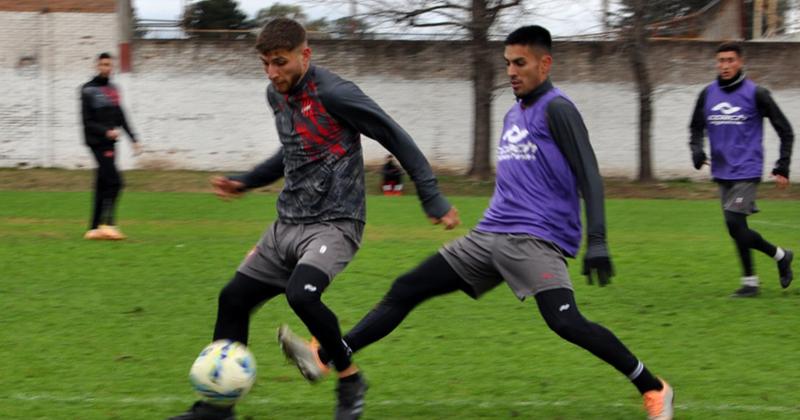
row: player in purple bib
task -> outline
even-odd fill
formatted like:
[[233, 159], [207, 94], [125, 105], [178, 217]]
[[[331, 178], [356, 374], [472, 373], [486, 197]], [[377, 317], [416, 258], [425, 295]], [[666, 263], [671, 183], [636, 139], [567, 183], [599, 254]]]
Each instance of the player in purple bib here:
[[[615, 335], [605, 328], [584, 318], [578, 309], [566, 265], [566, 258], [575, 258], [580, 246], [581, 234], [579, 193], [584, 199], [587, 223], [587, 250], [584, 257], [584, 272], [592, 284], [594, 275], [603, 287], [614, 273], [606, 243], [603, 184], [584, 123], [575, 105], [549, 81], [549, 73], [552, 62], [550, 33], [540, 26], [525, 26], [511, 33], [504, 42], [508, 76], [517, 100], [506, 115], [497, 153], [497, 171], [495, 192], [482, 220], [469, 234], [448, 244], [413, 270], [399, 277], [380, 303], [342, 338], [352, 351], [357, 351], [391, 333], [416, 306], [429, 298], [461, 290], [476, 299], [504, 281], [520, 300], [533, 297], [546, 324], [562, 338], [585, 349], [626, 375], [642, 394], [649, 419], [673, 419], [673, 391], [669, 385], [652, 374]], [[319, 365], [317, 371], [324, 371], [331, 358], [324, 349], [307, 342], [308, 351], [299, 351], [291, 356], [305, 366]], [[301, 372], [308, 378], [316, 378], [316, 372]]]
[[794, 137], [791, 125], [766, 89], [758, 86], [744, 75], [741, 46], [734, 43], [725, 43], [718, 48], [716, 55], [718, 78], [700, 93], [690, 126], [691, 136], [690, 144], [694, 167], [699, 170], [709, 162], [704, 151], [704, 134], [708, 135], [711, 154], [710, 164], [712, 177], [719, 185], [723, 211], [728, 230], [737, 247], [743, 271], [742, 286], [734, 293], [733, 297], [753, 297], [759, 294], [759, 279], [756, 275], [752, 259], [752, 249], [756, 249], [775, 259], [777, 263], [781, 286], [786, 289], [793, 279], [791, 264], [793, 256], [792, 250], [785, 250], [768, 242], [757, 232], [749, 228], [746, 217], [758, 211], [755, 202], [757, 187], [761, 180], [763, 168], [763, 117], [769, 118], [781, 141], [780, 156], [772, 172], [778, 188], [786, 188], [788, 184], [790, 161]]

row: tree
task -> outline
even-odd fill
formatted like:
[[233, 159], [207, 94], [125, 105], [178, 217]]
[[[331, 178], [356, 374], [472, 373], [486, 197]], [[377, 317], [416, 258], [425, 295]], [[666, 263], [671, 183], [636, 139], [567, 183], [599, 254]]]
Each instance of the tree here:
[[652, 181], [654, 177], [652, 167], [651, 139], [652, 135], [652, 98], [653, 88], [647, 64], [648, 35], [645, 23], [646, 17], [645, 0], [633, 0], [633, 21], [627, 37], [630, 50], [629, 56], [637, 87], [639, 103], [639, 134], [638, 138], [639, 152], [639, 169], [637, 179], [641, 182]]
[[267, 22], [276, 18], [289, 18], [300, 22], [306, 24], [307, 16], [304, 12], [302, 6], [298, 5], [286, 4], [278, 2], [266, 8], [263, 8], [256, 13], [255, 24], [259, 27], [264, 26]]
[[368, 23], [363, 19], [347, 16], [334, 20], [330, 26], [329, 31], [339, 37], [367, 38], [370, 27]]
[[182, 22], [183, 29], [198, 29], [202, 30], [213, 29], [243, 29], [248, 27], [246, 21], [247, 15], [238, 8], [238, 3], [234, 0], [202, 0], [188, 5], [184, 11]]
[[251, 26], [256, 27], [262, 27], [269, 21], [276, 18], [289, 18], [297, 21], [303, 24], [306, 30], [310, 32], [325, 32], [330, 29], [331, 23], [324, 17], [314, 20], [310, 20], [301, 5], [296, 5], [280, 3], [276, 3], [267, 8], [263, 8], [257, 12], [255, 19], [251, 22]]
[[707, 0], [622, 0], [622, 7], [613, 24], [620, 32], [622, 44], [626, 48], [637, 88], [637, 93], [639, 106], [638, 125], [638, 139], [639, 165], [637, 179], [643, 183], [654, 180], [652, 161], [652, 139], [653, 97], [654, 85], [648, 67], [648, 58], [649, 38], [652, 33], [662, 28], [665, 23], [694, 13], [714, 5]]
[[473, 146], [471, 164], [468, 174], [481, 179], [489, 178], [492, 174], [490, 158], [492, 134], [491, 125], [492, 94], [494, 89], [496, 53], [489, 43], [490, 30], [497, 21], [502, 12], [522, 4], [522, 0], [412, 0], [404, 1], [378, 0], [361, 0], [358, 4], [365, 12], [359, 15], [378, 20], [382, 19], [394, 24], [400, 24], [415, 28], [449, 28], [458, 34], [463, 34], [470, 42], [469, 52], [473, 90]]

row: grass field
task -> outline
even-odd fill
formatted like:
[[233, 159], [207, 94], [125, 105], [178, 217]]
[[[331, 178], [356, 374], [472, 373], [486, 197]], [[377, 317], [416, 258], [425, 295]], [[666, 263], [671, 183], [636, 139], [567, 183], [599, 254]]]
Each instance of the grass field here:
[[[117, 244], [81, 241], [91, 197], [85, 192], [0, 191], [0, 361], [0, 419], [161, 419], [185, 409], [194, 399], [185, 375], [197, 352], [209, 341], [215, 314], [217, 293], [275, 213], [273, 194], [256, 194], [235, 202], [222, 202], [202, 193], [131, 192], [124, 195], [120, 213], [121, 226], [131, 239]], [[617, 273], [610, 288], [589, 287], [578, 273], [579, 263], [570, 264], [578, 302], [586, 316], [612, 329], [651, 369], [671, 381], [676, 390], [679, 419], [800, 419], [800, 283], [781, 291], [774, 262], [762, 255], [755, 256], [764, 287], [759, 299], [735, 300], [727, 296], [738, 286], [739, 268], [716, 201], [613, 199], [607, 203], [610, 245]], [[519, 303], [504, 285], [477, 302], [457, 293], [421, 305], [392, 335], [356, 356], [371, 384], [364, 419], [644, 419], [638, 394], [622, 375], [548, 331], [532, 302]], [[326, 293], [325, 300], [335, 310], [344, 328], [350, 327], [377, 302], [393, 280], [449, 240], [463, 234], [479, 219], [488, 197], [453, 197], [466, 226], [449, 233], [427, 224], [414, 197], [397, 198], [369, 197], [369, 218], [362, 250]], [[291, 366], [285, 364], [273, 337], [276, 326], [285, 321], [298, 331], [305, 331], [282, 298], [274, 299], [256, 313], [251, 329], [251, 347], [259, 363], [259, 382], [238, 410], [243, 419], [330, 419], [334, 401], [332, 380], [313, 386], [305, 383]], [[759, 201], [763, 213], [751, 218], [751, 225], [772, 241], [800, 250], [800, 201]]]

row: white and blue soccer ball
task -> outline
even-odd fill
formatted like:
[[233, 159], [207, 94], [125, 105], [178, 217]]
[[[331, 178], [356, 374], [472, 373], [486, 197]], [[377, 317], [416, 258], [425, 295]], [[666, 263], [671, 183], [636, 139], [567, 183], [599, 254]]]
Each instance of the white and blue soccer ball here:
[[203, 398], [209, 402], [222, 405], [235, 403], [247, 394], [254, 384], [256, 377], [256, 362], [254, 356], [244, 344], [228, 340], [219, 340], [210, 344], [202, 350], [190, 369], [189, 377], [194, 390]]

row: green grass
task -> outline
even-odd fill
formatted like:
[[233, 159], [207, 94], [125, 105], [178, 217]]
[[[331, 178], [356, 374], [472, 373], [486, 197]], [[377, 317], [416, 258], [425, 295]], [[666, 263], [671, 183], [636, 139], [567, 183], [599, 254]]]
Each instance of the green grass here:
[[[194, 400], [185, 375], [197, 352], [210, 340], [218, 292], [274, 215], [274, 196], [260, 193], [236, 202], [219, 202], [209, 194], [132, 192], [122, 198], [120, 224], [131, 239], [117, 244], [81, 241], [91, 197], [85, 192], [0, 192], [0, 361], [0, 419], [161, 419], [185, 409]], [[657, 373], [669, 379], [676, 388], [679, 419], [794, 419], [800, 417], [798, 326], [800, 322], [800, 288], [779, 289], [774, 262], [761, 254], [755, 257], [764, 286], [761, 298], [737, 301], [726, 297], [738, 284], [738, 266], [716, 200], [625, 200], [608, 201], [609, 237], [617, 273], [610, 288], [589, 287], [578, 274], [580, 263], [570, 264], [578, 302], [587, 317], [610, 328]], [[639, 396], [624, 377], [589, 354], [561, 340], [546, 328], [532, 302], [519, 303], [503, 285], [476, 302], [459, 293], [424, 303], [390, 336], [357, 355], [371, 383], [365, 419], [643, 419]], [[396, 276], [411, 268], [445, 242], [463, 234], [478, 220], [488, 200], [484, 197], [454, 197], [466, 226], [450, 232], [428, 225], [414, 197], [369, 197], [369, 219], [361, 252], [324, 295], [345, 329], [352, 326], [378, 301]], [[282, 298], [276, 298], [255, 314], [251, 328], [251, 347], [259, 363], [259, 382], [238, 410], [243, 419], [329, 419], [333, 408], [333, 380], [311, 387], [285, 362], [274, 340], [275, 327], [283, 321], [300, 331], [306, 331]], [[763, 213], [751, 218], [751, 224], [771, 241], [800, 249], [800, 201], [759, 201]]]

